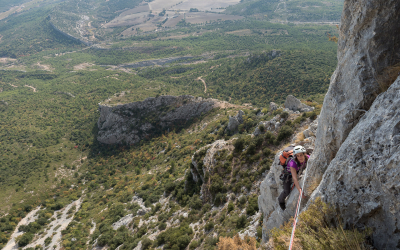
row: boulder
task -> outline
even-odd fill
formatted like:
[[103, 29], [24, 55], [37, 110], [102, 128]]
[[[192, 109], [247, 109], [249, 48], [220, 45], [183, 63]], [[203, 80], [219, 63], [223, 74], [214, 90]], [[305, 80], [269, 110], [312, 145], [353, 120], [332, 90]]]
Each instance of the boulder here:
[[234, 132], [238, 131], [238, 129], [239, 125], [243, 123], [243, 118], [244, 112], [241, 110], [239, 110], [237, 114], [234, 116], [229, 116], [229, 121], [227, 126], [227, 130]]
[[270, 102], [269, 111], [274, 111], [278, 109], [278, 105], [276, 103], [272, 102]]
[[313, 111], [314, 109], [314, 108], [304, 104], [298, 99], [296, 98], [292, 95], [288, 95], [285, 102], [284, 106], [288, 109], [293, 111], [308, 112]]

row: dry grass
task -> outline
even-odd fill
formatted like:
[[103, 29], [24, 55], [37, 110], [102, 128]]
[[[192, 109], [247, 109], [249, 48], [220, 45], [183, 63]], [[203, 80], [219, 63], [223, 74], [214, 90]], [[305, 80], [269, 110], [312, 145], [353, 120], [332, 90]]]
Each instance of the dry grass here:
[[311, 195], [319, 185], [322, 179], [322, 176], [318, 176], [320, 177], [316, 177], [312, 178], [312, 179], [307, 189], [307, 191], [306, 189], [308, 195]]
[[245, 236], [244, 240], [241, 239], [238, 234], [233, 238], [225, 237], [221, 237], [219, 238], [219, 242], [217, 244], [218, 250], [256, 250], [256, 239], [252, 237]]
[[382, 74], [378, 75], [377, 80], [378, 83], [380, 88], [380, 93], [382, 93], [388, 90], [388, 89], [394, 82], [399, 76], [400, 72], [400, 63], [397, 64], [392, 66], [391, 66], [385, 69]]
[[[334, 250], [338, 249], [345, 250], [363, 250], [367, 249], [365, 245], [365, 238], [373, 232], [369, 229], [363, 232], [360, 232], [356, 230], [344, 230], [341, 222], [333, 207], [325, 203], [318, 197], [309, 207], [306, 211], [301, 214], [296, 229], [293, 249], [302, 249], [306, 250], [317, 249]], [[293, 222], [292, 218], [291, 220], [279, 229], [275, 228], [271, 230], [271, 234], [275, 249], [280, 250], [288, 249], [289, 245]]]

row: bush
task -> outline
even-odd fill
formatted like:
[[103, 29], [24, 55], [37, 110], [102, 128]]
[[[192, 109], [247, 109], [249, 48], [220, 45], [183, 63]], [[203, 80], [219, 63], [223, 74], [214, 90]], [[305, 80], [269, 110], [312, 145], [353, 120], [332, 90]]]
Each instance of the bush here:
[[286, 125], [284, 125], [279, 131], [277, 139], [277, 141], [281, 142], [282, 141], [285, 139], [289, 138], [293, 133], [293, 129], [290, 127]]
[[205, 230], [208, 231], [212, 230], [214, 228], [214, 224], [211, 220], [211, 222], [208, 222], [205, 226]]
[[282, 112], [280, 115], [281, 118], [286, 119], [288, 118], [289, 114], [286, 112]]
[[33, 238], [33, 234], [29, 233], [26, 233], [24, 234], [19, 238], [17, 242], [19, 247], [23, 247], [29, 244], [30, 242]]
[[141, 250], [145, 250], [149, 249], [152, 246], [153, 242], [153, 241], [146, 237], [144, 237], [141, 242], [142, 244], [142, 246]]
[[242, 205], [244, 205], [245, 204], [247, 200], [245, 196], [243, 194], [239, 199], [239, 203]]
[[199, 197], [199, 195], [195, 194], [191, 199], [189, 203], [190, 208], [198, 210], [199, 209], [202, 207], [202, 201]]
[[239, 139], [235, 140], [234, 144], [235, 150], [236, 152], [240, 152], [244, 149], [245, 143], [246, 142], [244, 138], [237, 138]]
[[220, 206], [220, 205], [225, 203], [226, 199], [226, 195], [221, 193], [218, 193], [215, 198], [214, 203], [215, 206]]
[[207, 203], [203, 206], [202, 211], [202, 213], [205, 213], [209, 211], [210, 209], [211, 211], [211, 205]]
[[263, 154], [265, 157], [269, 157], [272, 153], [272, 151], [268, 148], [264, 148], [263, 150]]
[[219, 192], [223, 192], [227, 191], [225, 189], [224, 182], [221, 177], [216, 173], [211, 177], [211, 181], [210, 192], [213, 194], [215, 194]]
[[167, 225], [165, 222], [162, 222], [160, 223], [158, 229], [159, 227], [159, 231], [160, 229], [161, 231], [166, 229]]
[[[350, 230], [344, 230], [342, 222], [338, 220], [339, 216], [333, 207], [323, 202], [321, 198], [317, 198], [308, 208], [308, 209], [299, 215], [300, 216], [296, 231], [296, 239], [293, 247], [296, 249], [326, 249], [330, 250], [339, 249], [349, 250], [356, 249], [365, 249], [364, 244], [365, 239], [372, 233], [371, 228], [359, 233], [356, 229]], [[290, 239], [293, 223], [293, 218], [280, 228], [275, 228], [271, 230], [271, 236], [276, 249], [288, 249], [288, 241], [285, 239]]]
[[315, 120], [317, 117], [317, 115], [315, 111], [311, 113], [309, 117], [311, 121], [312, 119], [312, 121]]
[[264, 133], [265, 129], [265, 127], [262, 123], [261, 125], [258, 126], [260, 127], [258, 127], [261, 132]]
[[245, 228], [247, 220], [247, 219], [246, 215], [241, 215], [238, 219], [236, 225], [237, 228], [240, 229]]
[[228, 213], [229, 213], [234, 210], [235, 206], [234, 206], [233, 202], [229, 202], [228, 207]]
[[191, 242], [189, 246], [189, 250], [193, 250], [197, 248], [200, 244], [199, 241], [195, 240]]
[[246, 210], [247, 215], [251, 216], [255, 214], [258, 210], [258, 197], [255, 195], [254, 195], [250, 197], [249, 200]]
[[53, 238], [47, 237], [44, 242], [47, 247], [50, 243], [51, 243], [52, 239]]

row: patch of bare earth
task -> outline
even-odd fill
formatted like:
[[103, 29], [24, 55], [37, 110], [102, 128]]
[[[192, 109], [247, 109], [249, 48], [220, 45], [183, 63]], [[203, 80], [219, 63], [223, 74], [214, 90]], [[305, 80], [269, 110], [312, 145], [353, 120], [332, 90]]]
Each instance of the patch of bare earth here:
[[94, 64], [88, 63], [82, 63], [74, 66], [74, 70], [88, 70], [88, 68], [92, 68], [90, 67], [94, 66]]
[[42, 64], [39, 62], [34, 65], [35, 66], [40, 69], [43, 70], [52, 72], [54, 70], [50, 65]]
[[[5, 64], [9, 62], [13, 62], [17, 60], [12, 58], [2, 57], [4, 58], [0, 58], [0, 63]], [[0, 42], [1, 40], [1, 35], [0, 37]]]

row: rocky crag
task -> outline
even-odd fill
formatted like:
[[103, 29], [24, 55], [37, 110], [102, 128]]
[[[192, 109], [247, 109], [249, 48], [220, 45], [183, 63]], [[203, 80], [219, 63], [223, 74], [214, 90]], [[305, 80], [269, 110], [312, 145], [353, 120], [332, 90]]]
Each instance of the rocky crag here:
[[148, 98], [141, 102], [136, 102], [123, 105], [111, 106], [103, 105], [99, 104], [100, 117], [98, 121], [98, 126], [99, 130], [97, 138], [99, 142], [107, 144], [135, 144], [144, 138], [149, 137], [155, 134], [159, 134], [169, 129], [180, 128], [192, 119], [208, 112], [212, 109], [225, 104], [214, 99], [210, 99], [196, 98], [192, 96], [161, 96], [154, 98]]
[[[357, 226], [359, 228], [371, 227], [373, 231], [372, 238], [377, 249], [400, 249], [400, 224], [399, 220], [400, 188], [396, 181], [399, 177], [400, 168], [399, 159], [400, 155], [399, 138], [400, 116], [398, 112], [400, 106], [399, 79], [394, 84], [388, 72], [400, 62], [400, 56], [398, 52], [400, 45], [400, 1], [371, 0], [363, 1], [347, 0], [344, 5], [338, 45], [338, 65], [331, 79], [330, 87], [325, 98], [319, 121], [314, 152], [310, 159], [307, 185], [305, 191], [310, 193], [309, 184], [322, 179], [320, 185], [312, 195], [310, 202], [317, 197], [322, 197], [326, 201], [337, 207], [347, 227]], [[270, 209], [276, 202], [276, 194], [272, 192], [274, 185], [270, 173], [262, 185], [259, 205], [264, 204], [264, 221], [263, 238], [267, 241], [269, 230], [282, 224], [288, 217]], [[296, 190], [288, 198], [288, 211], [294, 210], [293, 200], [297, 200], [298, 194]], [[266, 187], [264, 194], [262, 188]]]

